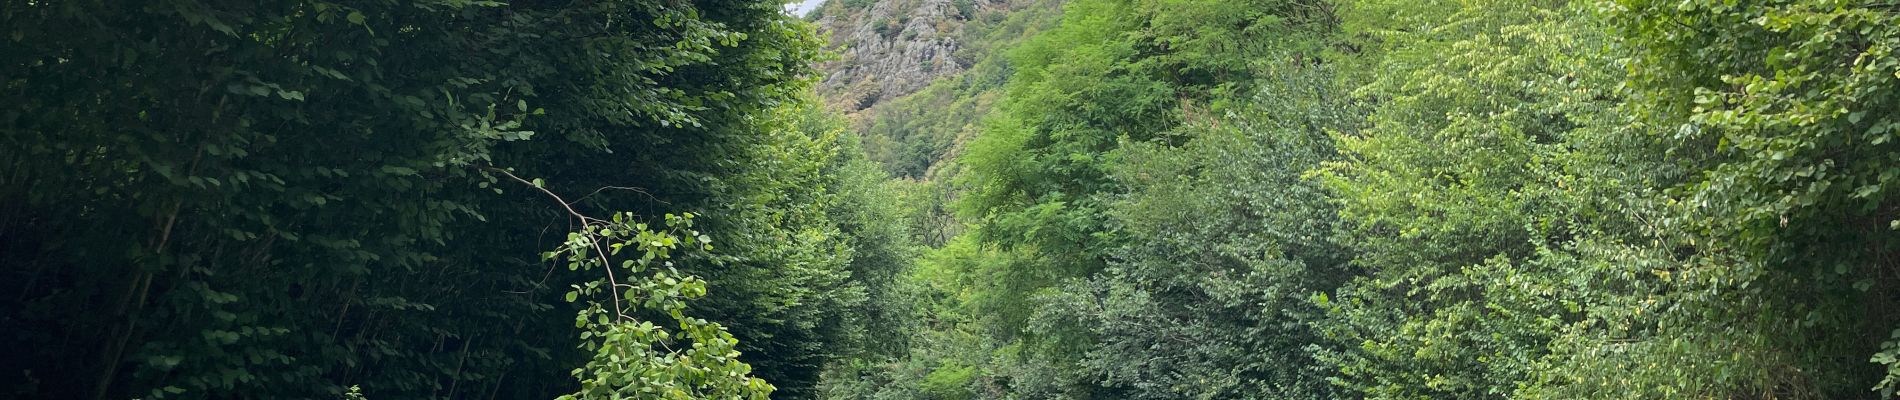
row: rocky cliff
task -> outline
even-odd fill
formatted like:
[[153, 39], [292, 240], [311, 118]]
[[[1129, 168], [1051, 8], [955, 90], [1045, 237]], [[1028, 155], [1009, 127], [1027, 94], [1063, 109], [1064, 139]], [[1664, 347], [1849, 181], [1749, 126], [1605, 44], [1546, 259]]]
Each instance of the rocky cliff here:
[[821, 66], [826, 72], [818, 91], [832, 105], [849, 112], [866, 109], [881, 101], [896, 98], [920, 90], [938, 78], [963, 71], [974, 63], [977, 55], [957, 53], [968, 40], [965, 28], [973, 19], [987, 15], [998, 15], [1010, 8], [1011, 0], [829, 0], [813, 16], [831, 41], [830, 48], [842, 57]]
[[814, 19], [840, 58], [820, 65], [824, 76], [817, 91], [828, 104], [850, 116], [853, 130], [861, 135], [867, 154], [894, 176], [925, 179], [939, 162], [955, 156], [962, 140], [978, 131], [974, 127], [990, 109], [997, 93], [1011, 72], [1005, 52], [1016, 43], [1056, 24], [1060, 17], [1062, 0], [829, 0], [808, 17]]

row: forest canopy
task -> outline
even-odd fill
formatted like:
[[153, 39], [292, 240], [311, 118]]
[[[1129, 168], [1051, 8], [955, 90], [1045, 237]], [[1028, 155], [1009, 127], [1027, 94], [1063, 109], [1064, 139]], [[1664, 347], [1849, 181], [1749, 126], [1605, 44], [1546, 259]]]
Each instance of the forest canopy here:
[[[1900, 204], [1891, 197], [1900, 166], [1892, 141], [1900, 131], [1900, 7], [1881, 1], [1696, 1], [1070, 0], [1053, 28], [1009, 46], [995, 103], [926, 184], [950, 192], [961, 234], [924, 253], [908, 274], [919, 320], [906, 351], [859, 359], [827, 371], [826, 395], [849, 399], [1722, 398], [1891, 398], [1900, 376], [1895, 257]], [[929, 124], [899, 134], [879, 131], [889, 116], [960, 110], [966, 100], [927, 90], [867, 113], [878, 122], [865, 135], [941, 137]]]
[[[856, 0], [827, 2], [803, 20], [775, 0], [111, 2], [0, 0], [0, 321], [0, 398], [1111, 399], [1888, 399], [1900, 384], [1900, 64], [1900, 5], [1880, 0], [1649, 1], [1175, 0]], [[948, 49], [956, 66], [919, 89], [870, 100], [822, 98], [819, 78], [862, 65], [835, 57], [841, 24], [865, 24], [867, 54], [925, 45]]]
[[[625, 390], [679, 396], [808, 396], [821, 365], [861, 336], [870, 276], [905, 253], [877, 223], [884, 194], [851, 140], [807, 98], [819, 45], [813, 27], [762, 1], [505, 2], [443, 1], [120, 2], [9, 1], [0, 6], [0, 89], [0, 260], [4, 282], [1, 398], [339, 398], [352, 389], [372, 398], [549, 398], [566, 392], [590, 399]], [[570, 251], [577, 245], [612, 247], [612, 255]]]

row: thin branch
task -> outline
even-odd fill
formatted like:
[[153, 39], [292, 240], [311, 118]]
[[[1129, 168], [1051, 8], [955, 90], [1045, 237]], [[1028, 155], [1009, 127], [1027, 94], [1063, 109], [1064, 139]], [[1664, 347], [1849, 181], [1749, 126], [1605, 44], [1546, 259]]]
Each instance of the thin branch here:
[[[619, 294], [619, 284], [613, 272], [613, 266], [606, 252], [599, 246], [599, 240], [589, 237], [589, 245], [594, 251], [600, 262], [610, 284], [608, 291], [612, 297], [616, 318], [623, 319], [630, 319], [625, 313], [626, 308]], [[506, 170], [492, 167], [486, 167], [491, 171], [498, 172], [516, 181], [540, 191], [556, 201], [571, 215], [583, 221], [583, 231], [587, 231], [589, 226], [603, 221], [580, 213], [571, 207], [571, 203], [549, 190], [517, 176]]]
[[634, 187], [608, 186], [599, 188], [573, 201], [577, 203], [585, 200], [601, 192], [609, 189], [630, 191], [644, 195], [649, 199], [655, 202], [670, 205], [672, 204], [660, 199], [648, 192], [642, 188]]
[[614, 299], [615, 313], [617, 319], [632, 319], [625, 314], [626, 308], [622, 303], [619, 294], [619, 287], [622, 285], [618, 283], [614, 274], [612, 271], [614, 267], [610, 262], [605, 252], [599, 247], [599, 240], [590, 240], [590, 245], [595, 251], [603, 265], [602, 266], [607, 275], [610, 285], [608, 290]]
[[485, 168], [491, 171], [498, 172], [514, 180], [537, 190], [556, 200], [569, 214], [585, 222], [596, 221], [600, 220], [585, 215], [578, 212], [570, 206], [572, 203], [566, 201], [561, 197], [554, 193], [530, 181], [521, 178], [504, 169], [490, 167]]
[[[559, 265], [555, 262], [547, 262], [548, 267], [544, 273], [543, 277], [533, 283], [533, 284], [528, 290], [520, 291], [504, 290], [504, 292], [515, 294], [527, 294], [544, 287], [546, 282], [551, 276], [554, 271]], [[538, 235], [535, 243], [541, 243], [543, 242], [548, 230], [553, 225], [549, 224], [544, 226], [539, 237]], [[526, 265], [525, 260], [521, 260]]]

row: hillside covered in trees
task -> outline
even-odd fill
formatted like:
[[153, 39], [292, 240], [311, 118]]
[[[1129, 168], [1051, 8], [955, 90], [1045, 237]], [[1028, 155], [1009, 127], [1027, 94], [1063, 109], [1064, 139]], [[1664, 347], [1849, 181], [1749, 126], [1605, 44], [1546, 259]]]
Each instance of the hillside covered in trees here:
[[1900, 4], [1879, 0], [1465, 0], [829, 0], [805, 17], [786, 14], [784, 2], [739, 0], [122, 2], [0, 0], [0, 341], [0, 398], [69, 399], [277, 398], [370, 399], [1887, 399], [1900, 389], [1900, 197], [1900, 45]]

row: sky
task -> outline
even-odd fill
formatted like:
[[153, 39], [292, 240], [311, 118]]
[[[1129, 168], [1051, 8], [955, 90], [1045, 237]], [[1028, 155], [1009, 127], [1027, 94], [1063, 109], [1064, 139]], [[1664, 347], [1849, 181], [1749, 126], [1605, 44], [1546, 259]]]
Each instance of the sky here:
[[786, 4], [786, 10], [794, 15], [801, 17], [805, 16], [822, 4], [824, 0], [794, 0], [792, 3]]

